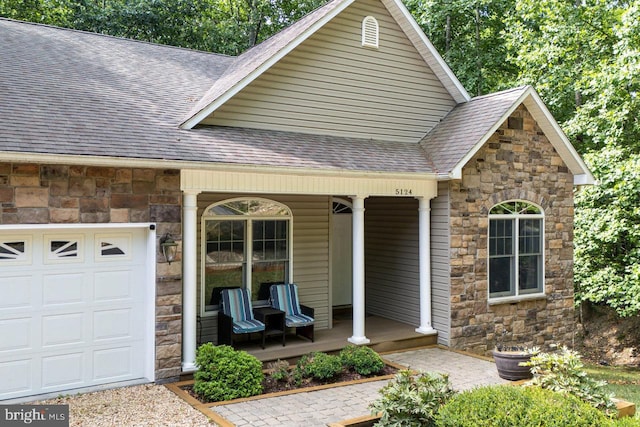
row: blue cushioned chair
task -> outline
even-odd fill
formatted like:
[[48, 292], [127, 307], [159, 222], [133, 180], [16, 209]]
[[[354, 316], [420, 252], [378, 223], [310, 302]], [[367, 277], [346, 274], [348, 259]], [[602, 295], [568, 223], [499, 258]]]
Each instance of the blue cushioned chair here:
[[270, 287], [270, 299], [272, 307], [285, 312], [285, 322], [287, 327], [292, 327], [296, 328], [296, 335], [303, 336], [314, 342], [314, 309], [300, 304], [298, 296], [298, 289], [296, 284], [277, 284]]
[[252, 307], [250, 293], [247, 289], [237, 288], [234, 289], [223, 289], [221, 292], [221, 298], [220, 302], [221, 309], [218, 315], [218, 326], [219, 344], [225, 344], [233, 346], [233, 335], [248, 334], [257, 332], [261, 332], [261, 347], [265, 349], [265, 324], [255, 319]]

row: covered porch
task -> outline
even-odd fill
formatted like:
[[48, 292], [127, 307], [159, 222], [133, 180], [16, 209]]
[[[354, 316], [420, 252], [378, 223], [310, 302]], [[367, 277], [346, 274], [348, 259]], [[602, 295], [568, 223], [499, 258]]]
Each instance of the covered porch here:
[[[267, 340], [265, 349], [261, 349], [256, 334], [251, 341], [243, 337], [234, 347], [248, 352], [263, 362], [295, 359], [303, 355], [313, 352], [331, 352], [338, 351], [350, 344], [346, 339], [352, 332], [352, 325], [349, 319], [341, 320], [335, 319], [331, 329], [324, 329], [316, 331], [314, 343], [289, 332], [286, 337], [286, 345], [282, 346], [278, 339]], [[416, 332], [414, 326], [377, 316], [366, 316], [365, 321], [365, 328], [367, 332], [367, 336], [370, 341], [368, 346], [379, 352], [397, 351], [412, 348], [433, 345], [437, 344], [437, 334], [427, 335]]]
[[[433, 176], [377, 174], [368, 176], [346, 174], [322, 176], [299, 174], [251, 172], [182, 171], [181, 179], [183, 199], [183, 372], [195, 370], [195, 350], [199, 342], [216, 342], [217, 305], [207, 304], [210, 291], [202, 286], [205, 268], [221, 245], [206, 233], [211, 229], [204, 226], [205, 222], [217, 225], [229, 219], [229, 208], [221, 217], [216, 217], [221, 202], [227, 207], [240, 202], [253, 206], [261, 200], [283, 207], [288, 231], [281, 240], [287, 243], [284, 281], [298, 283], [301, 302], [316, 308], [316, 343], [297, 342], [289, 335], [287, 347], [272, 344], [255, 354], [262, 360], [293, 357], [313, 351], [329, 351], [341, 349], [349, 343], [376, 346], [402, 338], [432, 337], [420, 345], [435, 343], [436, 330], [432, 325], [430, 201], [437, 195], [437, 184]], [[338, 235], [350, 240], [351, 246], [349, 285], [351, 297], [352, 317], [347, 321], [334, 321], [332, 298], [332, 274], [331, 243]], [[245, 236], [243, 261], [237, 262], [244, 286], [253, 291], [255, 305], [268, 303], [259, 296], [256, 279], [249, 264], [257, 266], [264, 253], [245, 248], [267, 247], [247, 230]], [[331, 200], [336, 197], [349, 200], [351, 205], [351, 231], [342, 234], [332, 231]], [[210, 325], [205, 327], [210, 338], [202, 339], [198, 331], [200, 322]], [[263, 220], [249, 218], [245, 229], [252, 230], [252, 225]], [[365, 201], [369, 219], [365, 222]]]

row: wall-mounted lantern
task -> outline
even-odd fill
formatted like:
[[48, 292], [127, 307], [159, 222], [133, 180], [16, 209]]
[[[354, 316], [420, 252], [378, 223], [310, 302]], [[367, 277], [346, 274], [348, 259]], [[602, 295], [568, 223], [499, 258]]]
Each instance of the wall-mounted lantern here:
[[168, 232], [165, 236], [160, 239], [160, 245], [163, 255], [165, 259], [169, 264], [176, 259], [177, 253], [178, 245], [173, 239]]

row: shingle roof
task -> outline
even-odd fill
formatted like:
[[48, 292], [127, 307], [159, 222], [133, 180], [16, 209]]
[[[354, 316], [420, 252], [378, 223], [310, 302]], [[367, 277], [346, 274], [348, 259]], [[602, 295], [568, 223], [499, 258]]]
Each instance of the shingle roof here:
[[[575, 174], [584, 174], [585, 184], [594, 181], [586, 167], [531, 87], [518, 88], [473, 99], [457, 106], [418, 144], [248, 129], [202, 126], [188, 130], [179, 128], [181, 121], [215, 82], [227, 73], [236, 74], [240, 63], [247, 64], [280, 44], [277, 37], [238, 60], [231, 57], [0, 18], [0, 153], [5, 153], [3, 158], [25, 158], [32, 154], [103, 157], [109, 163], [117, 163], [118, 159], [166, 160], [169, 167], [182, 167], [184, 161], [201, 167], [204, 163], [368, 172], [438, 174], [446, 179], [466, 161], [464, 157], [474, 152], [511, 109], [523, 102], [537, 118], [545, 132], [553, 136], [552, 142]], [[8, 157], [6, 153], [24, 153], [18, 156]], [[302, 25], [291, 31], [298, 31], [306, 25]]]
[[149, 157], [151, 149], [158, 157], [171, 157], [173, 150], [172, 143], [176, 141], [180, 119], [234, 59], [230, 57], [70, 30], [0, 19], [0, 109], [0, 150], [7, 151], [139, 157]]
[[487, 136], [491, 128], [495, 126], [514, 105], [519, 98], [527, 91], [529, 87], [525, 86], [474, 98], [470, 101], [457, 106], [435, 127], [425, 137], [420, 144], [428, 154], [439, 174], [448, 175], [464, 158], [474, 148]]
[[419, 145], [379, 141], [243, 129], [201, 127], [186, 131], [179, 128], [181, 119], [235, 60], [231, 57], [4, 19], [0, 19], [0, 151], [125, 158], [255, 165], [300, 168], [398, 172], [434, 172]]

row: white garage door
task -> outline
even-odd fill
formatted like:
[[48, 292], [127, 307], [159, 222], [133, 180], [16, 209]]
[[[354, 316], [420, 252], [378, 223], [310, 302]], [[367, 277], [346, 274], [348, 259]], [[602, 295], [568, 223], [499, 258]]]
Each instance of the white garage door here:
[[150, 264], [147, 250], [149, 229], [143, 228], [85, 228], [78, 227], [10, 230], [0, 229], [0, 400], [76, 389], [149, 377], [153, 356], [149, 357], [150, 341], [154, 336], [150, 334], [149, 303], [153, 308], [153, 292], [149, 296], [148, 285]]

